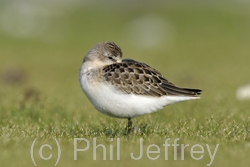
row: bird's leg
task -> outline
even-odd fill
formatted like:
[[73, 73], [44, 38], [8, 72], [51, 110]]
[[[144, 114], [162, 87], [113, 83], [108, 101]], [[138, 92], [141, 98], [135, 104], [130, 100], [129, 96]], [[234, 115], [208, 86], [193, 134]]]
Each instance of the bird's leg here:
[[130, 118], [128, 118], [127, 132], [127, 135], [129, 135], [132, 129], [132, 119]]

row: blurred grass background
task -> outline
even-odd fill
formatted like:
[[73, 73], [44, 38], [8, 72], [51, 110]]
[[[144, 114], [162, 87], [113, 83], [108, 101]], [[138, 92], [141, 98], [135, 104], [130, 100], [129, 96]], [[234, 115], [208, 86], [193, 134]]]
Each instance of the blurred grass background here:
[[[167, 1], [115, 1], [111, 0], [103, 1], [41, 1], [31, 2], [23, 0], [13, 1], [0, 1], [0, 151], [0, 166], [33, 166], [29, 152], [32, 141], [37, 137], [40, 144], [51, 142], [56, 148], [53, 138], [58, 138], [62, 148], [62, 157], [57, 166], [80, 166], [84, 165], [123, 166], [131, 165], [135, 166], [151, 166], [156, 164], [160, 166], [207, 166], [209, 159], [207, 151], [202, 161], [194, 161], [187, 152], [187, 159], [174, 161], [171, 154], [169, 160], [165, 162], [163, 152], [158, 160], [154, 161], [144, 158], [138, 161], [131, 160], [129, 152], [138, 152], [139, 137], [143, 137], [145, 141], [145, 147], [153, 143], [162, 146], [166, 138], [180, 138], [182, 143], [191, 145], [200, 144], [220, 145], [212, 166], [247, 166], [250, 162], [248, 156], [250, 152], [249, 141], [249, 133], [250, 117], [249, 100], [241, 101], [237, 99], [235, 94], [238, 87], [249, 84], [250, 40], [250, 1]], [[96, 111], [82, 92], [78, 80], [78, 72], [84, 56], [93, 45], [105, 41], [114, 41], [123, 49], [123, 58], [130, 58], [144, 62], [156, 68], [168, 79], [177, 85], [184, 87], [199, 88], [203, 90], [202, 99], [165, 107], [162, 111], [135, 119], [135, 127], [141, 129], [128, 140], [125, 135], [126, 121], [105, 116]], [[109, 147], [109, 137], [121, 138], [121, 160], [103, 160], [99, 149], [97, 162], [93, 160], [91, 151], [82, 153], [77, 161], [73, 160], [73, 137], [83, 137], [91, 140], [95, 137]], [[37, 166], [54, 166], [56, 160], [55, 156], [49, 161], [40, 160], [36, 154]]]

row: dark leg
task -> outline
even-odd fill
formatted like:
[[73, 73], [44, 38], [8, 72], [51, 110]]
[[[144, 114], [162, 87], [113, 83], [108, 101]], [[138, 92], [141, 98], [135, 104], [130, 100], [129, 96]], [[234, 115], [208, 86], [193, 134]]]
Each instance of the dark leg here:
[[132, 129], [132, 119], [130, 118], [128, 118], [127, 132], [127, 135], [129, 135]]

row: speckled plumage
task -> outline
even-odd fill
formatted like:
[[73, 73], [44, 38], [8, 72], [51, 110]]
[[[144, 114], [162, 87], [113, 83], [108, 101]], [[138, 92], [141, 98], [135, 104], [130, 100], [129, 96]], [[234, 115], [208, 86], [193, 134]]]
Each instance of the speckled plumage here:
[[152, 96], [157, 97], [165, 96], [169, 95], [169, 96], [173, 95], [194, 96], [198, 95], [202, 91], [195, 89], [191, 89], [181, 88], [177, 87], [162, 76], [158, 71], [147, 65], [143, 63], [135, 61], [131, 59], [125, 59], [120, 63], [115, 63], [104, 67], [102, 71], [103, 79], [108, 82], [115, 86], [116, 88], [124, 93], [130, 94], [131, 93], [138, 95]]

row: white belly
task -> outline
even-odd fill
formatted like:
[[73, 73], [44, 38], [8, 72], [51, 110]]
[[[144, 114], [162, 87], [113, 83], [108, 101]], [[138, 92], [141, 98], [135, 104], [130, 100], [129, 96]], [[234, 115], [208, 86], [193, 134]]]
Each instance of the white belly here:
[[155, 97], [145, 96], [130, 94], [125, 94], [116, 90], [113, 86], [106, 83], [96, 83], [86, 78], [86, 75], [81, 75], [80, 80], [81, 86], [83, 91], [94, 106], [97, 110], [104, 114], [115, 117], [124, 118], [131, 118], [135, 117], [154, 112], [160, 109], [169, 104], [172, 104], [178, 102], [200, 98], [198, 97], [176, 96], [169, 96]]

